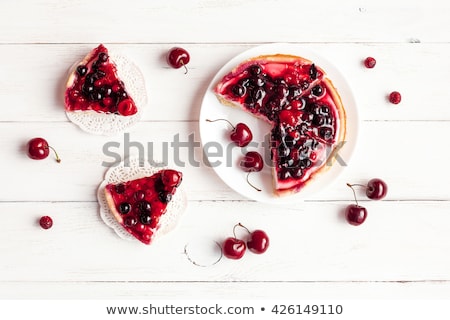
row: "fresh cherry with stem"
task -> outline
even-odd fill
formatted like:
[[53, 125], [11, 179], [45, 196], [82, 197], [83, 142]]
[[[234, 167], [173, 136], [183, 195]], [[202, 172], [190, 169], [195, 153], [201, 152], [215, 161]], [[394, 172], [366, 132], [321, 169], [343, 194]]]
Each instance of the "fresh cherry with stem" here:
[[28, 155], [31, 159], [40, 160], [47, 158], [50, 152], [50, 149], [54, 152], [56, 160], [59, 164], [61, 161], [56, 151], [53, 147], [49, 146], [48, 142], [44, 139], [39, 137], [32, 139], [28, 141], [27, 146], [27, 151]]
[[388, 190], [387, 184], [381, 179], [377, 178], [373, 178], [366, 184], [368, 185], [357, 184], [353, 184], [350, 186], [359, 186], [365, 188], [366, 196], [370, 199], [375, 200], [379, 200], [383, 199], [386, 195]]
[[244, 147], [248, 145], [251, 141], [253, 139], [253, 135], [251, 131], [247, 125], [243, 123], [239, 123], [235, 126], [229, 121], [225, 119], [216, 119], [214, 120], [206, 119], [207, 122], [225, 121], [226, 122], [232, 127], [232, 132], [231, 130], [230, 138], [234, 143], [240, 147]]
[[240, 223], [236, 225], [239, 226], [243, 228], [249, 233], [250, 237], [251, 238], [247, 241], [247, 245], [248, 249], [254, 253], [259, 254], [266, 252], [268, 248], [270, 243], [269, 238], [266, 233], [262, 230], [255, 230], [251, 232], [249, 229]]
[[226, 238], [223, 244], [223, 253], [227, 258], [237, 260], [242, 258], [247, 248], [247, 247], [244, 241], [236, 237], [236, 227], [240, 225], [238, 224], [234, 226], [233, 231], [233, 237], [230, 237]]
[[167, 63], [172, 67], [177, 69], [183, 67], [185, 68], [185, 74], [187, 74], [188, 70], [186, 66], [189, 62], [190, 60], [190, 56], [188, 52], [184, 49], [179, 47], [175, 47], [171, 49], [170, 49], [166, 57]]
[[352, 189], [354, 196], [354, 197], [356, 204], [351, 204], [346, 207], [345, 212], [345, 216], [348, 223], [352, 225], [357, 226], [363, 223], [366, 219], [367, 215], [367, 211], [365, 207], [359, 206], [356, 196], [355, 190], [351, 184], [347, 183], [347, 187], [348, 186]]
[[260, 192], [262, 190], [251, 184], [249, 180], [249, 176], [251, 172], [259, 172], [263, 169], [264, 163], [261, 154], [255, 151], [250, 151], [246, 153], [244, 158], [242, 159], [240, 163], [240, 167], [246, 172], [248, 172], [246, 179], [248, 184], [254, 188], [256, 190]]

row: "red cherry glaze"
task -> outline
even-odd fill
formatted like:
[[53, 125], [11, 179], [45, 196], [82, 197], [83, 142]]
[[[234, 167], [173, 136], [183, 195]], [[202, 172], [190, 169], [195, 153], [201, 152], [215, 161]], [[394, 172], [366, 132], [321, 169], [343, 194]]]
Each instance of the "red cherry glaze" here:
[[271, 152], [274, 169], [274, 186], [278, 195], [286, 192], [298, 191], [325, 165], [330, 154], [327, 150], [337, 147], [338, 140], [342, 138], [341, 120], [343, 111], [338, 103], [333, 85], [324, 76], [324, 71], [310, 61], [298, 57], [294, 59], [290, 56], [285, 58], [276, 55], [268, 57], [260, 57], [256, 60], [251, 60], [241, 63], [230, 72], [224, 76], [214, 89], [220, 100], [229, 102], [266, 121], [272, 125], [270, 142], [273, 147]]
[[48, 229], [52, 227], [53, 223], [53, 221], [51, 217], [49, 216], [42, 216], [39, 221], [40, 226], [44, 229]]
[[135, 103], [126, 90], [125, 85], [118, 75], [117, 71], [117, 67], [114, 62], [110, 60], [107, 47], [100, 45], [91, 51], [89, 55], [75, 70], [73, 81], [66, 90], [65, 98], [66, 110], [71, 111], [85, 111], [90, 110], [102, 113], [113, 113], [125, 116], [130, 116], [136, 114], [138, 110]]
[[137, 113], [137, 108], [133, 101], [129, 99], [125, 99], [120, 102], [119, 103], [117, 106], [117, 112], [121, 115], [125, 116], [129, 116]]
[[172, 67], [177, 69], [183, 67], [185, 67], [186, 71], [185, 73], [187, 73], [187, 69], [186, 65], [190, 62], [190, 56], [188, 52], [184, 49], [179, 47], [175, 47], [171, 49], [170, 49], [166, 57], [167, 63]]
[[137, 179], [116, 184], [108, 184], [105, 188], [107, 199], [112, 199], [115, 210], [112, 211], [117, 221], [131, 234], [145, 244], [150, 244], [154, 233], [158, 226], [161, 216], [165, 214], [167, 209], [168, 204], [171, 200], [181, 182], [182, 174], [174, 170], [166, 169], [158, 172], [150, 176]]
[[345, 212], [345, 216], [348, 223], [355, 226], [361, 225], [366, 219], [367, 215], [367, 209], [363, 207], [356, 204], [351, 204], [346, 207]]
[[229, 237], [224, 241], [223, 246], [223, 253], [225, 257], [236, 260], [242, 258], [246, 250], [246, 245], [244, 241], [236, 238], [234, 237]]
[[364, 60], [364, 64], [366, 68], [374, 68], [376, 64], [376, 59], [372, 57], [368, 57]]
[[389, 101], [393, 104], [399, 104], [401, 102], [401, 98], [402, 98], [400, 93], [398, 91], [394, 91], [389, 94]]
[[296, 127], [298, 124], [300, 120], [300, 114], [301, 113], [292, 111], [286, 110], [282, 110], [279, 115], [280, 123], [285, 126]]
[[261, 230], [256, 230], [250, 233], [250, 239], [247, 243], [247, 246], [249, 250], [255, 253], [260, 254], [266, 252], [269, 246], [269, 238], [265, 232]]
[[27, 153], [28, 155], [31, 159], [40, 160], [47, 158], [50, 152], [51, 148], [55, 154], [56, 160], [58, 163], [62, 161], [61, 160], [56, 152], [48, 143], [44, 138], [37, 137], [37, 138], [30, 139], [27, 145]]
[[164, 170], [161, 175], [161, 178], [164, 185], [170, 187], [177, 187], [181, 184], [182, 178], [182, 173], [175, 170], [173, 170], [167, 169], [169, 170]]
[[388, 189], [387, 185], [383, 180], [376, 178], [370, 180], [369, 181], [366, 188], [366, 193], [367, 197], [374, 200], [378, 200], [382, 199], [386, 196]]

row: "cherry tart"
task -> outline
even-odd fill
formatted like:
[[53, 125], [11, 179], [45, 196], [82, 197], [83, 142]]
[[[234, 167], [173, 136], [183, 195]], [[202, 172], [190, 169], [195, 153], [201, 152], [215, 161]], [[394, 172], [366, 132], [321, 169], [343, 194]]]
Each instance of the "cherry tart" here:
[[105, 199], [110, 211], [119, 224], [129, 233], [143, 243], [149, 245], [152, 241], [155, 233], [158, 229], [160, 225], [160, 219], [166, 213], [168, 204], [172, 199], [181, 183], [182, 179], [182, 173], [178, 171], [169, 169], [164, 169], [150, 176], [118, 183], [110, 183], [105, 186]]
[[215, 86], [214, 91], [220, 102], [226, 105], [238, 107], [270, 123], [271, 127], [271, 154], [275, 194], [280, 195], [299, 192], [310, 180], [329, 165], [345, 137], [346, 127], [345, 111], [338, 93], [332, 83], [327, 77], [325, 71], [311, 61], [298, 56], [278, 54], [260, 56], [244, 61], [223, 77], [219, 83]]
[[94, 111], [98, 113], [115, 114], [123, 116], [130, 116], [135, 115], [138, 111], [135, 102], [127, 90], [124, 83], [117, 73], [117, 67], [109, 55], [108, 50], [104, 45], [101, 44], [94, 49], [78, 64], [72, 69], [66, 84], [65, 99], [65, 103], [66, 111]]

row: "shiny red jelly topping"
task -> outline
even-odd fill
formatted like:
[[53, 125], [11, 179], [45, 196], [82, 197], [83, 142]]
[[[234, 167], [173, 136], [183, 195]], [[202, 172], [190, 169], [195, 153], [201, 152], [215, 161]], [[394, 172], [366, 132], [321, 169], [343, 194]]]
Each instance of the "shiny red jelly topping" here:
[[324, 72], [313, 64], [309, 63], [301, 64], [300, 62], [286, 63], [267, 61], [255, 62], [254, 61], [243, 65], [235, 71], [225, 76], [216, 88], [218, 94], [242, 106], [245, 110], [258, 115], [273, 125], [271, 134], [272, 148], [272, 157], [277, 175], [277, 190], [289, 189], [294, 186], [299, 189], [309, 178], [312, 172], [316, 170], [325, 163], [330, 146], [336, 143], [337, 133], [339, 129], [339, 114], [331, 93], [332, 89], [329, 81], [324, 81]]
[[136, 114], [138, 110], [133, 99], [129, 95], [125, 88], [125, 84], [118, 78], [116, 66], [109, 56], [107, 47], [100, 45], [89, 54], [89, 59], [76, 67], [73, 82], [66, 90], [65, 99], [66, 105], [66, 109], [70, 111], [80, 111], [92, 110], [101, 113], [112, 113], [124, 116], [130, 116]]
[[166, 212], [168, 204], [171, 200], [182, 180], [182, 173], [175, 170], [166, 169], [159, 172], [151, 176], [115, 184], [108, 184], [105, 191], [112, 196], [115, 208], [119, 215], [116, 219], [122, 224], [127, 231], [145, 244], [150, 244], [154, 233], [158, 227], [160, 218]]

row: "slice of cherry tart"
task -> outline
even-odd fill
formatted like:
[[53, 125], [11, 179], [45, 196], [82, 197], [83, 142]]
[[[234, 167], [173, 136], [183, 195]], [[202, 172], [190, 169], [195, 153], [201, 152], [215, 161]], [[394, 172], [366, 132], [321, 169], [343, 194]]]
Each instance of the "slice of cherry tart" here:
[[116, 65], [109, 56], [108, 49], [102, 44], [90, 52], [71, 72], [66, 85], [65, 100], [65, 106], [67, 111], [94, 111], [99, 113], [116, 114], [123, 116], [131, 116], [137, 113], [138, 110], [134, 101], [127, 91], [124, 83], [118, 75]]
[[181, 183], [182, 179], [182, 173], [175, 170], [167, 169], [158, 172], [150, 176], [115, 184], [107, 184], [105, 187], [105, 195], [108, 206], [113, 215], [120, 225], [124, 227], [126, 231], [145, 244], [150, 244], [156, 231], [159, 227], [161, 217], [166, 213], [168, 204], [171, 200]]
[[277, 54], [256, 57], [243, 62], [225, 76], [216, 86], [214, 90], [220, 102], [226, 105], [238, 107], [272, 124], [271, 135], [271, 153], [275, 194], [280, 195], [299, 192], [316, 174], [328, 167], [345, 136], [345, 111], [338, 93], [331, 82], [327, 77], [325, 71], [310, 61], [301, 57], [289, 55]]

